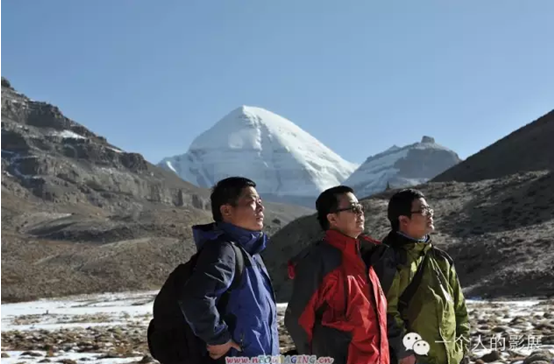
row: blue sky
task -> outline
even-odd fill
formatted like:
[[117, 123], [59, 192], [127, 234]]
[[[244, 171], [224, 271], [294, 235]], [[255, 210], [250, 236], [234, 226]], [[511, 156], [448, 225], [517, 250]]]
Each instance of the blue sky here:
[[554, 29], [552, 0], [376, 1], [326, 1], [322, 0], [148, 1], [137, 0], [99, 1], [49, 1], [7, 0], [2, 2], [2, 75], [10, 80], [13, 86], [33, 99], [52, 102], [66, 114], [125, 150], [141, 153], [154, 164], [162, 158], [186, 152], [193, 139], [233, 109], [243, 104], [264, 107], [293, 121], [346, 159], [357, 163], [394, 145], [406, 145], [429, 135], [465, 158], [554, 108]]

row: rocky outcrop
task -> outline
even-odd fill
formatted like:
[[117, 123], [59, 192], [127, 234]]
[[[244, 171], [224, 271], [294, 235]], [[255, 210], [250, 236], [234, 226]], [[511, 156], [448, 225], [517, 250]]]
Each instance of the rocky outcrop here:
[[173, 206], [188, 206], [201, 209], [208, 208], [206, 191], [174, 178], [171, 174], [149, 163], [139, 154], [125, 152], [108, 143], [104, 137], [98, 136], [83, 126], [65, 117], [58, 108], [47, 103], [32, 101], [9, 86], [9, 82], [4, 79], [2, 89], [2, 170], [5, 178], [11, 179], [28, 189], [37, 197], [57, 203], [86, 203], [109, 210], [113, 213], [127, 213], [134, 208], [136, 201], [160, 203]]

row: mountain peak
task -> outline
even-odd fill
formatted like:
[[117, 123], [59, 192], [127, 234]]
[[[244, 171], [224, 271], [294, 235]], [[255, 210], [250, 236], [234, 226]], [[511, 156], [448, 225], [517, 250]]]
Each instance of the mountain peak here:
[[445, 170], [460, 162], [457, 154], [445, 147], [435, 143], [434, 137], [423, 136], [421, 142], [412, 144], [399, 148], [394, 146], [383, 152], [368, 158], [344, 183], [353, 188], [359, 196], [367, 196], [386, 189], [387, 184], [396, 188], [420, 184], [434, 177]]
[[210, 187], [220, 179], [233, 175], [241, 175], [257, 181], [259, 193], [280, 196], [317, 196], [323, 189], [342, 183], [358, 166], [346, 161], [290, 120], [260, 107], [242, 105], [228, 114], [213, 126], [195, 139], [186, 154], [162, 160], [161, 164], [177, 173], [181, 178], [200, 186]]
[[421, 142], [422, 143], [435, 143], [435, 139], [433, 137], [427, 136], [423, 136]]
[[1, 84], [4, 88], [5, 87], [9, 88], [13, 90], [13, 88], [10, 83], [9, 80], [2, 76], [1, 79]]
[[266, 109], [258, 107], [246, 105], [241, 105], [233, 110], [227, 115], [255, 115], [259, 112], [269, 112]]
[[[210, 138], [217, 134], [226, 137], [230, 137], [227, 133], [235, 133], [232, 139], [237, 139], [237, 130], [248, 130], [251, 132], [241, 133], [240, 137], [243, 139], [254, 130], [259, 130], [258, 134], [263, 133], [265, 130], [277, 134], [283, 133], [288, 134], [298, 134], [307, 133], [291, 121], [279, 115], [261, 107], [242, 105], [229, 113], [219, 121], [209, 130]], [[204, 142], [213, 143], [213, 140], [207, 140], [202, 137], [198, 137], [190, 148], [197, 148], [197, 142], [201, 140]], [[252, 140], [245, 142], [250, 145]], [[239, 144], [244, 145], [244, 141]], [[218, 130], [216, 133], [214, 130]]]

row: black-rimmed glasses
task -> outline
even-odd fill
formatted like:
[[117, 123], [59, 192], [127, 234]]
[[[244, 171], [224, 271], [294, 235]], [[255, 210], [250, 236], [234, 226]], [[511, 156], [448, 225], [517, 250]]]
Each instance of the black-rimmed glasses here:
[[344, 211], [349, 211], [356, 214], [360, 214], [364, 213], [365, 209], [364, 209], [363, 205], [359, 204], [353, 204], [348, 207], [334, 210], [332, 213], [338, 213]]
[[413, 211], [411, 211], [412, 214], [417, 213], [421, 214], [423, 216], [430, 216], [434, 215], [434, 209], [433, 209], [429, 207], [423, 207], [419, 210]]

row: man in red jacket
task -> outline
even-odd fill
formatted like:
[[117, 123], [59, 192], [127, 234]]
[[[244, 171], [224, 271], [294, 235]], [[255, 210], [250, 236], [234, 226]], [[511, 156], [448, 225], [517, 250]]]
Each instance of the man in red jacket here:
[[324, 239], [314, 244], [295, 258], [293, 293], [288, 305], [285, 317], [285, 324], [295, 344], [299, 354], [315, 355], [319, 357], [332, 357], [335, 364], [389, 364], [389, 352], [387, 335], [386, 300], [375, 272], [365, 264], [360, 255], [360, 242], [379, 243], [367, 238], [358, 239], [364, 228], [364, 209], [353, 193], [352, 189], [346, 186], [337, 186], [323, 192], [316, 201], [318, 220], [325, 233]]

